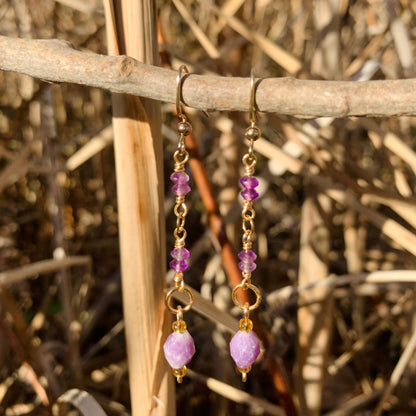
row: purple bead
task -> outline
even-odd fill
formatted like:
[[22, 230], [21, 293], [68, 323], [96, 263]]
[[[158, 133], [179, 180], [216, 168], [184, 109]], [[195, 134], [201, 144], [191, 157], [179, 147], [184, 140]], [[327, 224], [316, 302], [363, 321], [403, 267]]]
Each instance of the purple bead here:
[[191, 188], [189, 185], [185, 184], [177, 184], [172, 187], [172, 191], [175, 195], [180, 196], [184, 196], [188, 194], [190, 192]]
[[190, 253], [186, 248], [182, 247], [183, 248], [176, 248], [170, 252], [170, 255], [175, 259], [179, 261], [188, 259], [190, 257]]
[[246, 332], [238, 331], [231, 340], [230, 345], [230, 352], [233, 359], [237, 366], [242, 369], [248, 369], [256, 360], [260, 352], [260, 342], [254, 331]]
[[249, 263], [254, 262], [257, 258], [257, 256], [255, 252], [251, 250], [249, 250], [247, 251], [243, 250], [239, 252], [238, 257], [242, 262]]
[[259, 183], [256, 177], [250, 176], [245, 176], [240, 179], [240, 183], [244, 188], [248, 189], [252, 189], [256, 188], [259, 184]]
[[171, 333], [164, 344], [164, 351], [165, 357], [170, 366], [174, 369], [179, 369], [190, 362], [192, 358], [195, 353], [195, 348], [192, 336], [186, 330], [180, 333], [176, 332]]
[[179, 260], [173, 259], [169, 264], [170, 268], [175, 271], [177, 272], [181, 272], [185, 271], [188, 267], [188, 262], [185, 260]]
[[170, 178], [172, 182], [176, 184], [181, 185], [187, 184], [187, 183], [189, 180], [189, 176], [184, 172], [175, 172], [171, 174]]
[[241, 262], [237, 264], [239, 268], [242, 272], [249, 273], [253, 272], [256, 268], [257, 267], [255, 263], [247, 263]]
[[241, 191], [241, 195], [245, 201], [252, 201], [257, 198], [258, 198], [259, 195], [258, 192], [252, 189], [243, 189], [245, 190]]
[[243, 250], [238, 254], [238, 258], [242, 261], [238, 264], [240, 270], [243, 272], [249, 273], [253, 272], [256, 268], [257, 267], [255, 263], [253, 262], [256, 260], [257, 256], [252, 250], [245, 251]]

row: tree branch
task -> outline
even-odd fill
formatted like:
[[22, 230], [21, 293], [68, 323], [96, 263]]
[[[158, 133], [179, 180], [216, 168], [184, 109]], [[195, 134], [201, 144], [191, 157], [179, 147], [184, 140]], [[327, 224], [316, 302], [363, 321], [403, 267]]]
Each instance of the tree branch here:
[[[143, 64], [127, 56], [107, 56], [78, 51], [65, 41], [57, 40], [35, 40], [12, 38], [0, 36], [0, 69], [22, 73], [47, 81], [75, 83], [106, 89], [118, 93], [128, 93], [134, 95], [172, 103], [176, 101], [176, 71]], [[387, 116], [416, 115], [416, 79], [357, 82], [317, 81], [300, 80], [292, 78], [266, 78], [257, 81], [256, 102], [259, 111], [270, 112], [308, 118], [324, 116], [333, 117], [360, 116]], [[202, 76], [191, 74], [183, 82], [183, 99], [186, 105], [200, 110], [239, 111], [248, 111], [250, 81], [246, 78], [236, 78], [212, 76]]]

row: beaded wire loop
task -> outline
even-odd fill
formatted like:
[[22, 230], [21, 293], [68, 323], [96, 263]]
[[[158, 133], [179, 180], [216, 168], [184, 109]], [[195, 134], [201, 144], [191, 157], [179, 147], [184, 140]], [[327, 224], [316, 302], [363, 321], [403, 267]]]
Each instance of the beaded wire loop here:
[[[239, 180], [243, 188], [241, 194], [243, 198], [242, 219], [242, 251], [237, 255], [240, 261], [239, 268], [242, 273], [242, 282], [234, 287], [232, 293], [232, 299], [235, 305], [243, 311], [243, 317], [239, 323], [239, 331], [235, 334], [230, 343], [230, 349], [231, 355], [236, 364], [238, 369], [242, 375], [242, 382], [247, 381], [247, 375], [260, 352], [260, 342], [253, 330], [253, 324], [249, 317], [249, 312], [258, 308], [262, 300], [260, 291], [251, 281], [252, 272], [257, 268], [255, 261], [257, 257], [256, 253], [252, 250], [252, 246], [255, 233], [255, 225], [254, 221], [256, 213], [253, 207], [253, 202], [259, 195], [255, 189], [259, 184], [258, 180], [254, 176], [257, 161], [254, 151], [254, 142], [261, 137], [261, 130], [257, 127], [256, 122], [257, 117], [255, 109], [255, 79], [253, 70], [252, 69], [250, 83], [250, 108], [249, 113], [250, 125], [245, 132], [245, 137], [249, 143], [247, 153], [243, 156], [242, 161], [244, 169], [244, 176]], [[245, 291], [250, 290], [255, 294], [256, 298], [255, 302], [251, 305], [247, 302], [243, 305], [237, 296], [240, 289]]]
[[[165, 303], [168, 310], [177, 316], [172, 325], [173, 332], [168, 337], [164, 345], [165, 358], [172, 368], [172, 373], [180, 384], [187, 371], [186, 365], [190, 362], [195, 352], [194, 340], [186, 329], [186, 324], [183, 320], [183, 313], [189, 311], [193, 304], [193, 294], [191, 290], [184, 286], [183, 273], [188, 267], [189, 251], [184, 247], [187, 234], [185, 227], [185, 221], [188, 211], [185, 198], [192, 188], [188, 185], [189, 177], [184, 170], [189, 158], [185, 145], [185, 137], [192, 133], [192, 127], [182, 107], [182, 95], [183, 73], [190, 73], [184, 64], [178, 69], [176, 99], [176, 112], [179, 119], [177, 126], [179, 137], [178, 146], [173, 156], [174, 164], [174, 173], [169, 177], [173, 183], [172, 191], [175, 195], [174, 213], [176, 217], [176, 226], [173, 233], [175, 240], [174, 248], [170, 253], [173, 259], [169, 264], [170, 268], [175, 271], [174, 281], [175, 286], [166, 293]], [[176, 291], [188, 294], [189, 301], [184, 307], [178, 306], [176, 308], [172, 306], [172, 296]]]

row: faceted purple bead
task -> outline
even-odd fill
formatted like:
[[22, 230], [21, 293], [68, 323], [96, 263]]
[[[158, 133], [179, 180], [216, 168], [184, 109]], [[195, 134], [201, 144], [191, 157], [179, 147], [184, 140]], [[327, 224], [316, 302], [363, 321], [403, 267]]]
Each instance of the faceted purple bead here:
[[177, 184], [172, 187], [172, 191], [175, 195], [180, 196], [184, 196], [188, 194], [190, 192], [191, 188], [189, 185], [185, 184]]
[[238, 254], [238, 258], [242, 261], [238, 264], [240, 270], [243, 272], [249, 273], [253, 272], [256, 268], [257, 267], [255, 263], [253, 262], [256, 260], [257, 256], [252, 250], [245, 251], [243, 250]]
[[179, 261], [188, 259], [190, 257], [190, 253], [186, 248], [182, 247], [180, 248], [176, 248], [170, 252], [170, 255], [175, 259]]
[[252, 201], [257, 198], [258, 198], [259, 195], [258, 192], [253, 189], [243, 189], [245, 190], [241, 191], [241, 195], [245, 201]]
[[177, 272], [181, 272], [185, 271], [188, 267], [188, 262], [185, 260], [179, 260], [173, 259], [169, 264], [170, 268], [175, 271]]
[[187, 184], [187, 183], [189, 180], [189, 176], [184, 172], [175, 172], [171, 174], [170, 178], [172, 182], [176, 184], [181, 185]]
[[254, 271], [256, 269], [257, 265], [254, 263], [247, 263], [241, 262], [237, 264], [239, 265], [238, 266], [241, 271], [246, 273], [250, 273]]
[[254, 331], [246, 332], [238, 331], [231, 340], [230, 345], [230, 352], [233, 359], [237, 366], [242, 369], [248, 369], [256, 360], [260, 352], [260, 342]]
[[240, 179], [240, 183], [244, 188], [248, 189], [252, 189], [256, 188], [259, 184], [259, 182], [256, 177], [252, 176], [245, 176]]
[[192, 336], [186, 330], [180, 333], [176, 332], [171, 333], [164, 344], [164, 351], [165, 357], [170, 366], [174, 369], [179, 369], [190, 362], [192, 358], [195, 353], [195, 348]]
[[248, 251], [243, 250], [239, 252], [238, 257], [241, 261], [247, 263], [254, 262], [257, 258], [257, 256], [255, 252], [251, 250], [246, 250]]

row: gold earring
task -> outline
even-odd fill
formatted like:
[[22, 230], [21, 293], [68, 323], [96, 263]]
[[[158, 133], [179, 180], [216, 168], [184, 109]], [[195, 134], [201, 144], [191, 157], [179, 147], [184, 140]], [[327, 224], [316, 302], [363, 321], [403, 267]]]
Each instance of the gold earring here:
[[[166, 307], [176, 316], [176, 321], [173, 322], [172, 327], [173, 332], [169, 335], [164, 345], [164, 353], [166, 359], [172, 368], [172, 373], [180, 384], [187, 371], [186, 366], [191, 360], [196, 351], [192, 337], [187, 330], [187, 326], [183, 319], [183, 313], [191, 309], [193, 302], [193, 296], [192, 291], [184, 286], [183, 273], [187, 268], [188, 264], [187, 260], [190, 255], [189, 251], [185, 248], [185, 241], [187, 234], [185, 228], [185, 220], [188, 210], [187, 206], [185, 202], [185, 197], [191, 189], [188, 183], [189, 177], [185, 171], [185, 166], [189, 159], [189, 155], [185, 146], [185, 137], [191, 133], [192, 127], [187, 118], [184, 112], [181, 104], [182, 100], [182, 95], [183, 73], [190, 73], [184, 64], [178, 69], [177, 81], [176, 110], [179, 121], [177, 128], [179, 136], [178, 146], [173, 156], [174, 162], [174, 171], [170, 177], [173, 184], [172, 191], [176, 195], [174, 211], [176, 218], [176, 226], [174, 231], [175, 243], [174, 249], [170, 253], [173, 259], [169, 265], [171, 269], [175, 271], [175, 275], [174, 279], [175, 285], [167, 294], [165, 300]], [[172, 296], [176, 291], [186, 293], [190, 299], [188, 303], [185, 307], [177, 306], [175, 309], [172, 305]]]
[[[240, 260], [239, 267], [242, 273], [242, 282], [233, 288], [232, 295], [232, 299], [235, 305], [240, 308], [243, 312], [244, 317], [239, 321], [239, 330], [233, 337], [230, 343], [230, 352], [233, 359], [242, 375], [242, 381], [245, 382], [252, 365], [256, 360], [260, 352], [260, 342], [257, 336], [253, 330], [253, 324], [249, 317], [249, 312], [258, 308], [261, 302], [261, 295], [260, 291], [251, 281], [252, 272], [256, 269], [256, 265], [255, 261], [257, 257], [256, 253], [252, 250], [252, 246], [255, 230], [254, 217], [255, 219], [255, 211], [253, 207], [253, 202], [259, 195], [255, 189], [260, 184], [254, 174], [257, 160], [253, 150], [254, 142], [261, 137], [261, 132], [256, 123], [255, 98], [255, 79], [253, 70], [252, 69], [250, 83], [250, 106], [249, 113], [250, 125], [245, 132], [245, 137], [249, 143], [247, 153], [243, 156], [242, 161], [244, 168], [244, 176], [239, 180], [243, 188], [241, 194], [243, 198], [242, 219], [242, 228], [243, 232], [242, 241], [242, 250], [238, 255]], [[244, 291], [249, 290], [253, 292], [256, 298], [255, 302], [251, 305], [247, 302], [243, 305], [238, 298], [237, 293], [240, 289]]]

